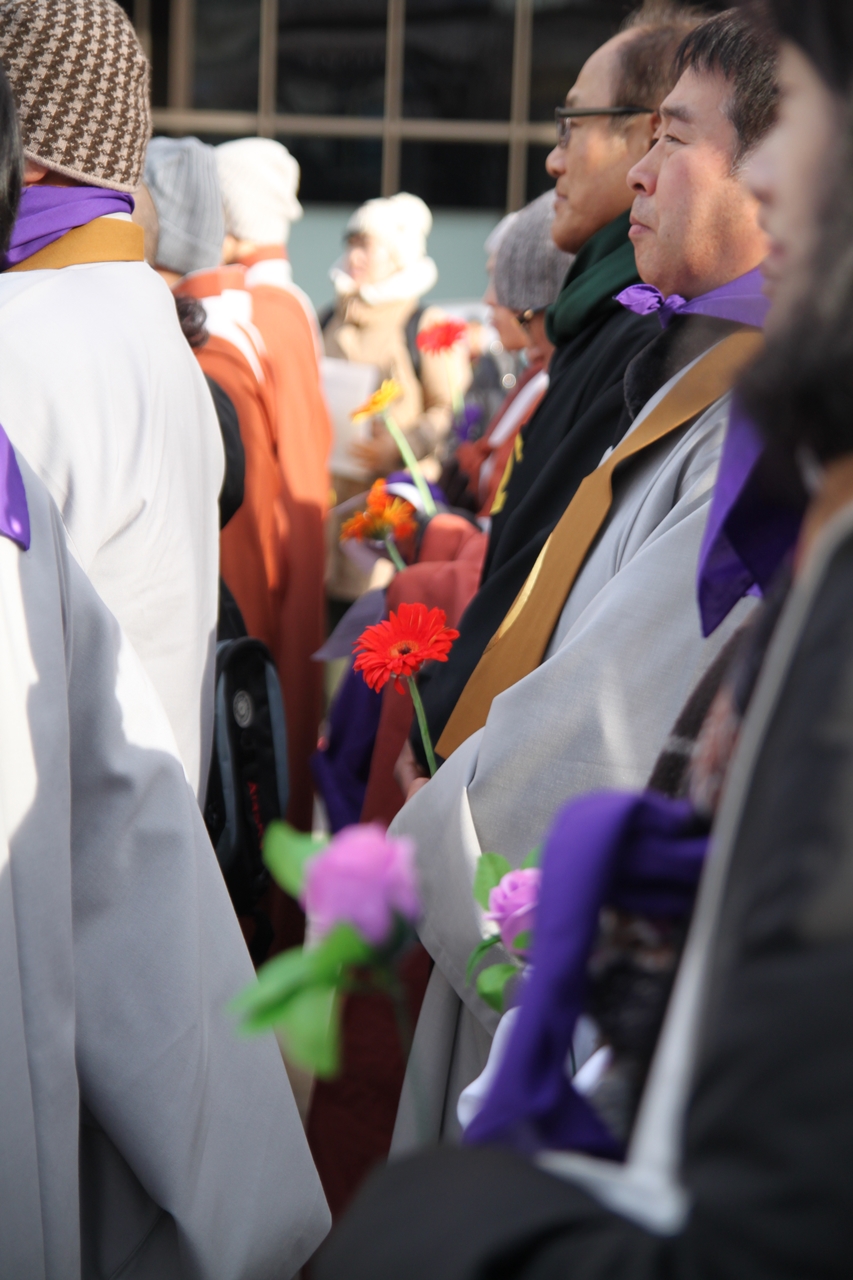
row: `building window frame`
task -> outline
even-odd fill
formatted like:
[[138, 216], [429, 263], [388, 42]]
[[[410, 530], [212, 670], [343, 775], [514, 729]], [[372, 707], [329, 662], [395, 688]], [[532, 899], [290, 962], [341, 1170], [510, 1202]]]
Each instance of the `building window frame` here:
[[[258, 101], [256, 111], [223, 111], [191, 107], [195, 58], [194, 39], [196, 0], [171, 0], [170, 11], [167, 106], [153, 109], [154, 128], [163, 133], [274, 137], [280, 135], [358, 139], [379, 138], [382, 142], [381, 194], [388, 197], [399, 191], [402, 145], [405, 140], [503, 144], [508, 147], [507, 210], [516, 210], [526, 203], [528, 146], [553, 143], [554, 124], [529, 121], [534, 0], [515, 0], [510, 116], [507, 120], [491, 121], [406, 118], [402, 113], [406, 19], [406, 0], [387, 0], [384, 111], [382, 117], [340, 116], [280, 113], [276, 111], [278, 59], [278, 0], [260, 0]], [[150, 0], [134, 0], [134, 23], [142, 46], [150, 57], [151, 35]]]

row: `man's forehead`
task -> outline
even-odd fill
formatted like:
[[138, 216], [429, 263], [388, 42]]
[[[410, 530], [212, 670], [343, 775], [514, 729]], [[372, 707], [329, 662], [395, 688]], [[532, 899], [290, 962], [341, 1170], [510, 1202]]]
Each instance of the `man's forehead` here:
[[616, 64], [621, 46], [626, 43], [629, 33], [622, 33], [604, 44], [589, 57], [582, 68], [574, 85], [566, 96], [566, 106], [571, 107], [605, 106], [611, 104]]
[[664, 122], [675, 120], [699, 129], [715, 126], [722, 118], [728, 120], [727, 109], [731, 101], [733, 86], [720, 71], [697, 71], [690, 67], [682, 76], [660, 107], [660, 114]]

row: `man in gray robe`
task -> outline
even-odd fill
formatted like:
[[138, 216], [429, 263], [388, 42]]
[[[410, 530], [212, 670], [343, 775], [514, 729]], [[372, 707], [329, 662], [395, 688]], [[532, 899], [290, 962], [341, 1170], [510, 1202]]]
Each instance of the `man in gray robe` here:
[[[741, 604], [709, 641], [703, 641], [695, 597], [697, 561], [729, 413], [729, 396], [723, 393], [690, 421], [638, 453], [613, 474], [613, 503], [569, 592], [541, 665], [494, 698], [484, 727], [460, 744], [430, 783], [416, 783], [390, 831], [416, 838], [425, 909], [420, 937], [436, 962], [418, 1025], [391, 1152], [396, 1155], [432, 1139], [457, 1137], [456, 1103], [461, 1090], [483, 1069], [497, 1017], [464, 978], [468, 957], [482, 936], [482, 916], [471, 895], [474, 871], [481, 852], [499, 852], [517, 867], [542, 838], [555, 811], [573, 796], [597, 788], [642, 788], [686, 695], [750, 608]], [[625, 379], [626, 407], [633, 421], [621, 449], [740, 320], [755, 324], [754, 310], [716, 305], [727, 286], [754, 272], [766, 251], [755, 202], [742, 180], [742, 160], [773, 122], [774, 56], [747, 28], [704, 25], [685, 42], [681, 78], [664, 105], [655, 147], [628, 175], [635, 194], [632, 233], [640, 275], [670, 299], [692, 300], [629, 369]]]

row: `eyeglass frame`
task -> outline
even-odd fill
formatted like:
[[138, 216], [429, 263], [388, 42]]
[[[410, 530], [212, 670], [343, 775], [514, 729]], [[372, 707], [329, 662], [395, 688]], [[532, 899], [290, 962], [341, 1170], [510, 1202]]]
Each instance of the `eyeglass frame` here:
[[643, 108], [632, 106], [597, 108], [573, 108], [559, 107], [555, 109], [555, 120], [557, 135], [557, 147], [564, 149], [568, 146], [571, 130], [571, 123], [573, 119], [594, 117], [598, 116], [621, 117], [643, 114], [655, 114], [657, 108]]

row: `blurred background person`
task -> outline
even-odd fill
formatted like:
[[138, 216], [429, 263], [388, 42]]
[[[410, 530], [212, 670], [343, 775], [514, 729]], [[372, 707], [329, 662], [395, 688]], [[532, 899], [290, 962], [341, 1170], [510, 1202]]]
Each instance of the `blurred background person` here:
[[[554, 191], [548, 191], [513, 216], [495, 254], [486, 301], [490, 303], [492, 321], [505, 351], [521, 352], [526, 364], [516, 383], [478, 441], [462, 441], [442, 477], [442, 485], [452, 506], [465, 506], [487, 519], [502, 506], [504, 494], [497, 495], [520, 429], [531, 418], [549, 387], [548, 366], [555, 347], [546, 333], [545, 309], [555, 302], [575, 256], [558, 248], [553, 239]], [[453, 471], [458, 478], [453, 484]]]
[[280, 674], [286, 707], [291, 778], [290, 820], [302, 830], [312, 829], [313, 789], [307, 760], [316, 747], [322, 711], [323, 667], [311, 658], [325, 639], [324, 532], [329, 490], [330, 420], [320, 381], [320, 335], [316, 316], [308, 297], [295, 286], [286, 248], [292, 223], [303, 215], [297, 196], [300, 174], [298, 164], [283, 145], [271, 139], [247, 138], [221, 145], [215, 149], [225, 218], [224, 260], [243, 271], [242, 285], [251, 300], [251, 323], [259, 332], [271, 369], [275, 435], [275, 455], [281, 478], [290, 549], [279, 634]]
[[[338, 297], [333, 311], [324, 318], [324, 346], [327, 357], [372, 367], [375, 387], [384, 379], [394, 379], [403, 391], [391, 411], [430, 480], [438, 480], [440, 469], [439, 455], [452, 430], [454, 390], [463, 396], [472, 380], [467, 344], [460, 344], [447, 354], [419, 351], [417, 333], [448, 317], [436, 307], [423, 307], [420, 300], [435, 287], [439, 272], [426, 250], [433, 217], [423, 200], [402, 192], [390, 198], [369, 200], [352, 215], [347, 226], [345, 252], [329, 271]], [[369, 437], [351, 441], [338, 469], [333, 461], [332, 482], [338, 505], [364, 491], [375, 478], [395, 471], [403, 461], [382, 421], [373, 421]], [[337, 540], [340, 520], [330, 522], [328, 592], [332, 600], [351, 601], [367, 589], [370, 580], [341, 553]]]

